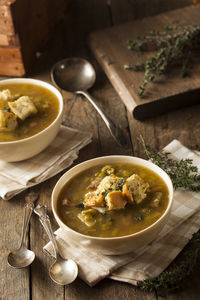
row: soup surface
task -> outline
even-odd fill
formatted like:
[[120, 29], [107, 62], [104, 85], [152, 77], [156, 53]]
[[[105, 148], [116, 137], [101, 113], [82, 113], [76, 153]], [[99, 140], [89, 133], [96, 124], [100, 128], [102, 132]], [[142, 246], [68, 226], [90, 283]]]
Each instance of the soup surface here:
[[93, 167], [79, 174], [70, 180], [63, 188], [59, 196], [57, 204], [57, 212], [62, 221], [68, 226], [76, 231], [87, 235], [99, 237], [117, 237], [132, 234], [144, 229], [159, 219], [166, 209], [169, 199], [169, 194], [168, 189], [164, 181], [157, 174], [146, 168], [136, 165], [124, 163], [117, 163], [109, 165]]
[[26, 138], [32, 136], [37, 133], [41, 131], [50, 125], [56, 118], [58, 114], [59, 110], [59, 102], [56, 96], [50, 91], [44, 87], [39, 86], [32, 84], [24, 83], [26, 84], [17, 83], [13, 84], [0, 85], [0, 142], [5, 142], [18, 140]]

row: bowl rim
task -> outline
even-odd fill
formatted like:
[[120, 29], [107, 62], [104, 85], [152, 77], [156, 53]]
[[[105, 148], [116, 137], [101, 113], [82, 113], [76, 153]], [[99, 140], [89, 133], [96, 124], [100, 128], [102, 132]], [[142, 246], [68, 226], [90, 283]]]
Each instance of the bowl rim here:
[[0, 81], [0, 86], [1, 88], [1, 84], [12, 83], [10, 82], [22, 83], [27, 82], [25, 83], [31, 84], [31, 83], [36, 85], [41, 86], [51, 91], [57, 98], [59, 102], [59, 111], [55, 119], [49, 125], [39, 132], [29, 137], [25, 138], [19, 140], [2, 142], [0, 140], [0, 145], [5, 145], [9, 144], [22, 143], [26, 141], [28, 141], [42, 134], [46, 131], [59, 120], [62, 115], [63, 111], [63, 98], [60, 92], [56, 87], [49, 83], [45, 81], [37, 79], [29, 78], [10, 78], [8, 79], [4, 79]]
[[[62, 175], [56, 183], [53, 189], [51, 196], [51, 207], [53, 212], [54, 218], [59, 220], [63, 226], [77, 235], [82, 237], [87, 238], [94, 240], [101, 240], [105, 241], [112, 240], [122, 240], [126, 238], [130, 238], [135, 237], [144, 233], [150, 230], [154, 227], [155, 227], [167, 216], [171, 209], [173, 202], [173, 190], [174, 192], [173, 185], [171, 179], [167, 173], [162, 169], [151, 161], [140, 158], [135, 156], [123, 155], [108, 155], [87, 160], [71, 168]], [[53, 203], [57, 200], [54, 196], [59, 183], [64, 177], [68, 175], [68, 173], [72, 172], [77, 169], [81, 166], [87, 165], [87, 163], [95, 161], [98, 162], [105, 159], [107, 159], [112, 158], [121, 160], [126, 159], [131, 159], [136, 160], [139, 162], [138, 163], [132, 163], [138, 166], [140, 161], [144, 163], [150, 165], [148, 166], [144, 166], [143, 164], [143, 167], [148, 168], [159, 176], [163, 179], [168, 189], [169, 193], [169, 198], [167, 207], [164, 212], [157, 221], [153, 223], [149, 226], [135, 233], [130, 234], [117, 237], [97, 237], [84, 234], [77, 231], [71, 228], [64, 223], [58, 215], [55, 208], [55, 203]], [[164, 174], [166, 178], [166, 180], [162, 178], [160, 174], [154, 170], [152, 170], [149, 166], [152, 166], [160, 172]], [[64, 186], [63, 184], [59, 191], [59, 194]], [[77, 172], [74, 176], [79, 175], [77, 174], [81, 172]], [[84, 169], [86, 170], [92, 167], [91, 165], [90, 167]], [[66, 184], [69, 180], [68, 180], [64, 183]], [[168, 185], [167, 183], [166, 181], [168, 181]], [[84, 170], [80, 171], [83, 172]]]

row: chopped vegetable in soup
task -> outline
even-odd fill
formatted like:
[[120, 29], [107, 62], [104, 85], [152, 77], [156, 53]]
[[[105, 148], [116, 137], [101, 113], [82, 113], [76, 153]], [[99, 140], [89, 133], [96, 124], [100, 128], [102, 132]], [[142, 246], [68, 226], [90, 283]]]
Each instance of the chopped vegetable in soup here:
[[41, 131], [45, 128], [49, 126], [56, 118], [58, 114], [59, 108], [59, 103], [56, 96], [52, 92], [45, 88], [37, 85], [16, 83], [17, 84], [7, 84], [6, 86], [2, 85], [0, 87], [0, 142], [5, 142], [23, 139], [31, 136]]
[[124, 163], [115, 163], [111, 165], [99, 166], [86, 170], [73, 178], [65, 185], [59, 196], [57, 207], [58, 214], [63, 222], [71, 228], [83, 234], [99, 237], [115, 237], [127, 235], [137, 232], [149, 226], [159, 219], [166, 209], [168, 204], [169, 196], [168, 188], [162, 178], [152, 171], [146, 168], [136, 165]]

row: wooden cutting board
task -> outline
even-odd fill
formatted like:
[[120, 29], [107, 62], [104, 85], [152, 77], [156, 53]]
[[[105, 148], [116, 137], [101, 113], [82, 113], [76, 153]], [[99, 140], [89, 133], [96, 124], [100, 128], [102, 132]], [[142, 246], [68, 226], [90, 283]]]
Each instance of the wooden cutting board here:
[[127, 40], [136, 38], [139, 35], [143, 35], [148, 34], [149, 30], [158, 30], [163, 31], [166, 25], [175, 24], [177, 25], [200, 24], [200, 5], [193, 5], [187, 7], [171, 11], [151, 17], [146, 18], [129, 23], [111, 27], [103, 30], [92, 33], [89, 38], [89, 44], [96, 58], [104, 70], [108, 77], [129, 111], [133, 113], [134, 117], [141, 120], [150, 117], [184, 106], [200, 103], [200, 53], [199, 56], [199, 63], [196, 63], [190, 68], [188, 76], [184, 78], [180, 78], [180, 68], [166, 75], [159, 76], [154, 82], [147, 85], [143, 98], [140, 98], [137, 94], [138, 88], [143, 80], [144, 72], [135, 72], [128, 70], [124, 70], [124, 64], [134, 64], [140, 62], [144, 62], [149, 56], [150, 52], [138, 52], [127, 50]]

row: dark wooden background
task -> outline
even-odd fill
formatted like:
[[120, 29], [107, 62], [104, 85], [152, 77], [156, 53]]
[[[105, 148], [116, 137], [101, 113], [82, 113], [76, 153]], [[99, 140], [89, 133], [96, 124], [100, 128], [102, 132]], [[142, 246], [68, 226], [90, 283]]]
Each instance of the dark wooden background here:
[[[79, 56], [89, 59], [94, 65], [97, 72], [97, 80], [95, 86], [91, 89], [91, 93], [97, 100], [99, 104], [113, 120], [119, 123], [125, 129], [129, 147], [125, 150], [118, 146], [112, 139], [105, 125], [88, 102], [82, 98], [76, 97], [69, 93], [63, 93], [65, 103], [64, 124], [76, 128], [92, 131], [93, 135], [93, 142], [81, 151], [78, 159], [75, 163], [98, 156], [113, 154], [127, 154], [144, 157], [142, 148], [138, 141], [138, 137], [141, 133], [146, 142], [156, 149], [160, 149], [174, 139], [178, 139], [187, 146], [193, 149], [200, 149], [200, 105], [182, 109], [151, 119], [142, 122], [134, 119], [127, 112], [121, 100], [111, 85], [91, 53], [87, 43], [88, 34], [92, 31], [146, 16], [154, 14], [186, 5], [192, 5], [192, 0], [84, 0], [73, 0], [62, 23], [58, 25], [47, 47], [38, 54], [38, 59], [28, 75], [30, 77], [50, 81], [49, 72], [53, 63], [62, 58], [72, 56]], [[51, 260], [41, 251], [48, 239], [37, 219], [33, 214], [31, 220], [28, 238], [28, 244], [36, 254], [36, 259], [30, 267], [22, 270], [15, 270], [8, 267], [6, 259], [9, 249], [15, 249], [20, 238], [25, 192], [6, 202], [0, 200], [0, 300], [65, 300], [88, 300], [113, 299], [144, 300], [162, 299], [155, 293], [146, 293], [131, 285], [106, 279], [92, 288], [88, 287], [79, 277], [73, 284], [65, 287], [58, 286], [51, 281], [48, 275], [48, 270]], [[164, 297], [168, 300], [180, 300], [199, 299], [200, 290], [199, 279], [199, 274], [195, 273], [187, 279], [179, 292]], [[48, 205], [51, 217], [50, 201], [51, 192], [56, 182], [62, 174], [59, 174], [34, 189], [40, 193], [39, 203]], [[55, 229], [57, 224], [53, 221]]]

